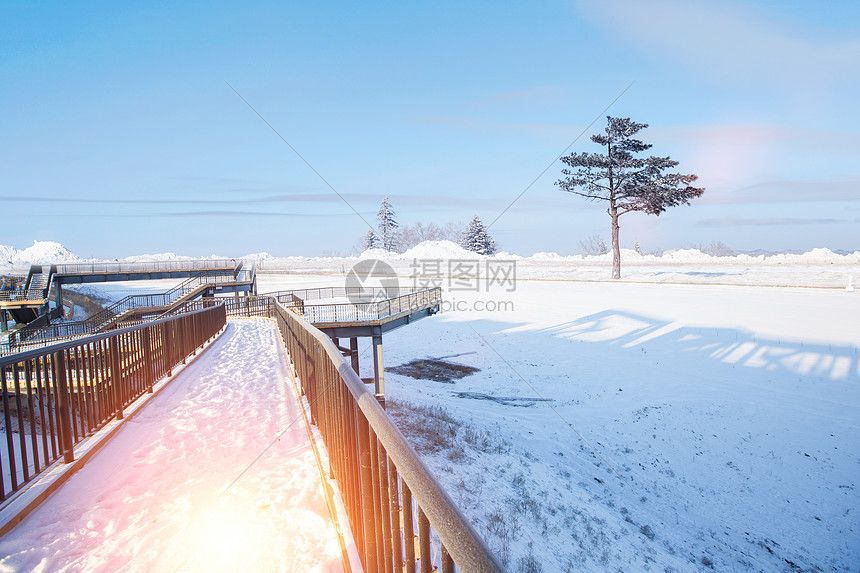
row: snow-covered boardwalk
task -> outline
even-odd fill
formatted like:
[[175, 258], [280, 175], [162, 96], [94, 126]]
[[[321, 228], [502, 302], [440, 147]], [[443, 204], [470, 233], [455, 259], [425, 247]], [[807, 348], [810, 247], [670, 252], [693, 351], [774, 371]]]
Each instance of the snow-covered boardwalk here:
[[227, 331], [195, 362], [183, 371], [76, 474], [11, 532], [0, 539], [0, 571], [341, 571], [339, 542], [329, 517], [314, 456], [289, 376], [275, 323], [265, 320], [229, 321]]

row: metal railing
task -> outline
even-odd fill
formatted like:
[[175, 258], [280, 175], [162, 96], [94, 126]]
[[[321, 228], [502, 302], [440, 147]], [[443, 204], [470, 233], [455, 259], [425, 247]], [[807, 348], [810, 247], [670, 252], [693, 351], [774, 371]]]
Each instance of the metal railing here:
[[125, 262], [105, 262], [56, 264], [57, 274], [66, 275], [120, 273], [176, 272], [202, 270], [225, 270], [237, 268], [237, 264], [241, 267], [241, 260], [235, 259], [214, 259], [210, 260], [160, 261]]
[[[274, 296], [279, 303], [295, 310], [313, 324], [334, 323], [348, 323], [380, 321], [441, 303], [441, 288], [418, 289], [412, 288], [366, 289], [354, 287], [326, 287], [324, 288], [273, 292], [263, 296]], [[307, 300], [324, 300], [334, 298], [350, 298], [355, 302], [328, 304], [308, 304]]]
[[379, 287], [375, 288], [359, 287], [343, 287], [333, 286], [317, 288], [286, 290], [263, 293], [263, 295], [274, 297], [283, 304], [289, 303], [292, 297], [296, 297], [304, 301], [343, 298], [348, 298], [353, 302], [372, 302], [421, 291], [428, 289], [419, 287]]
[[365, 571], [402, 571], [434, 572], [433, 548], [434, 538], [439, 540], [438, 562], [443, 573], [454, 571], [456, 567], [463, 571], [504, 571], [484, 542], [420, 459], [401, 433], [329, 338], [284, 305], [273, 302], [271, 309], [298, 377], [302, 393], [310, 406], [312, 422], [317, 425], [329, 455], [329, 474], [336, 479]]
[[17, 289], [13, 290], [6, 290], [0, 291], [0, 301], [15, 301], [22, 300], [20, 301], [35, 300], [45, 300], [45, 297], [41, 296], [40, 293], [31, 292], [24, 289]]
[[45, 297], [39, 292], [32, 292], [31, 290], [23, 289], [16, 289], [14, 290], [10, 290], [0, 291], [0, 301], [35, 301], [44, 300]]
[[272, 307], [276, 302], [272, 297], [261, 295], [250, 295], [252, 296], [228, 297], [205, 297], [185, 302], [165, 312], [159, 318], [195, 311], [217, 304], [223, 304], [226, 308], [229, 316], [238, 317], [272, 317]]
[[22, 289], [0, 291], [0, 301], [42, 301], [46, 299], [55, 273], [56, 267], [53, 265], [31, 265], [25, 285]]
[[1, 437], [0, 446], [0, 501], [7, 499], [62, 456], [66, 463], [74, 460], [74, 445], [115, 419], [122, 419], [124, 408], [144, 393], [151, 392], [154, 384], [219, 332], [226, 323], [226, 310], [222, 304], [204, 310], [14, 355], [0, 359], [0, 410]]
[[220, 285], [253, 282], [255, 275], [255, 267], [249, 269], [228, 269], [217, 271], [201, 271], [164, 293], [127, 296], [116, 303], [84, 320], [53, 325], [37, 324], [31, 323], [10, 334], [9, 341], [9, 348], [21, 349], [61, 340], [95, 333], [118, 321], [126, 314], [136, 310], [154, 307], [163, 308], [179, 303], [186, 297], [195, 296], [209, 287]]
[[336, 323], [340, 324], [381, 321], [421, 309], [430, 307], [441, 303], [441, 288], [433, 288], [370, 303], [353, 303], [313, 305], [303, 304], [301, 314], [312, 324]]
[[153, 382], [216, 334], [229, 316], [265, 316], [275, 319], [311, 414], [311, 422], [317, 426], [328, 453], [329, 473], [337, 482], [364, 571], [417, 571], [429, 573], [439, 566], [443, 573], [456, 571], [505, 571], [488, 547], [421, 460], [331, 340], [290, 308], [265, 295], [197, 300], [200, 310], [113, 332], [0, 359], [0, 371], [8, 387], [2, 398], [4, 427], [6, 431], [6, 455], [0, 455], [0, 466], [10, 477], [11, 488], [0, 489], [1, 501], [62, 455], [68, 460], [75, 442], [97, 430], [114, 417], [122, 417], [122, 409], [141, 393], [151, 390]]

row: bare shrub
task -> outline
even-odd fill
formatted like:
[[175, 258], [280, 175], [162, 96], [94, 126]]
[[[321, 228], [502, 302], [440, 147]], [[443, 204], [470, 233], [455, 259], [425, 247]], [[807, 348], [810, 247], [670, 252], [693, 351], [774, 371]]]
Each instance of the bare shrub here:
[[531, 543], [529, 543], [529, 551], [527, 555], [519, 559], [517, 571], [519, 573], [543, 573], [543, 568], [541, 562], [537, 560], [533, 553], [533, 548]]
[[[454, 418], [446, 409], [439, 406], [424, 406], [392, 400], [387, 400], [387, 409], [396, 422], [398, 426], [411, 441], [419, 453], [434, 453], [454, 448], [457, 439], [457, 431], [462, 423]], [[450, 461], [462, 461], [466, 456], [461, 444], [456, 450], [448, 455]]]
[[654, 540], [656, 535], [650, 526], [646, 524], [640, 527], [640, 533], [641, 533], [650, 540]]
[[603, 255], [609, 253], [609, 249], [604, 241], [599, 235], [595, 234], [586, 238], [579, 243], [581, 248], [585, 255], [592, 256]]
[[736, 252], [721, 241], [712, 241], [711, 243], [694, 245], [692, 248], [698, 250], [704, 254], [719, 257], [727, 257], [736, 256]]

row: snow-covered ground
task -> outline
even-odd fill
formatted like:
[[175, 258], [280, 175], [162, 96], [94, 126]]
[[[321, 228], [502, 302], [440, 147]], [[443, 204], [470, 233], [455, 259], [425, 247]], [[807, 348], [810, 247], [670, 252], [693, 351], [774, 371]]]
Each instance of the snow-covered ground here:
[[[648, 258], [624, 252], [623, 281], [609, 281], [609, 260], [546, 254], [525, 258], [505, 254], [479, 262], [517, 260], [515, 289], [479, 284], [479, 291], [451, 290], [457, 281], [443, 275], [444, 312], [385, 335], [385, 366], [394, 367], [416, 359], [441, 358], [481, 370], [452, 384], [420, 380], [388, 372], [385, 385], [392, 413], [445, 485], [511, 570], [737, 571], [860, 571], [860, 495], [857, 490], [860, 462], [860, 294], [846, 288], [860, 278], [860, 256], [817, 250], [803, 255], [716, 258], [689, 251]], [[259, 292], [344, 284], [345, 276], [358, 259], [304, 258], [276, 259], [260, 254]], [[426, 244], [396, 258], [368, 251], [362, 258], [381, 257], [400, 274], [402, 286], [412, 286], [417, 261], [440, 260], [444, 273], [453, 260], [475, 258], [448, 244]], [[362, 376], [369, 377], [372, 363], [368, 341], [362, 341]], [[121, 298], [124, 283], [112, 283], [112, 297]]]
[[[449, 490], [511, 570], [527, 570], [538, 562], [544, 570], [765, 571], [818, 570], [850, 571], [860, 569], [860, 526], [858, 484], [860, 473], [860, 295], [841, 289], [725, 285], [519, 280], [514, 292], [445, 293], [463, 306], [385, 335], [385, 364], [390, 367], [421, 359], [456, 355], [448, 361], [482, 369], [450, 385], [386, 373], [386, 393], [397, 419]], [[311, 285], [292, 275], [259, 275], [261, 291]], [[362, 376], [370, 376], [372, 361], [363, 340]], [[496, 311], [475, 311], [476, 303], [496, 302]]]
[[[622, 280], [626, 282], [683, 283], [694, 284], [730, 284], [845, 288], [855, 280], [860, 281], [860, 250], [850, 254], [837, 254], [825, 248], [818, 248], [802, 254], [711, 256], [694, 249], [671, 250], [659, 255], [642, 255], [633, 250], [622, 249]], [[548, 280], [607, 280], [610, 275], [611, 255], [589, 256], [577, 255], [565, 256], [554, 253], [539, 253], [526, 257], [504, 252], [488, 257], [480, 257], [449, 241], [426, 241], [403, 253], [388, 253], [380, 249], [369, 250], [356, 257], [312, 257], [298, 256], [278, 257], [265, 252], [245, 255], [240, 259], [256, 264], [258, 271], [287, 273], [297, 275], [345, 276], [357, 261], [372, 258], [383, 260], [397, 271], [400, 277], [410, 277], [420, 273], [424, 265], [440, 260], [444, 270], [451, 261], [476, 260], [487, 262], [515, 261], [518, 278]], [[22, 250], [0, 244], [0, 273], [26, 275], [30, 263], [101, 262], [96, 259], [83, 259], [58, 242], [35, 241], [33, 246]], [[120, 260], [124, 262], [167, 261], [188, 260], [192, 257], [168, 253], [129, 256]], [[215, 259], [234, 258], [218, 255], [210, 255]]]
[[186, 368], [53, 496], [0, 540], [0, 571], [342, 571], [340, 550], [323, 495], [320, 477], [304, 424], [289, 382], [287, 366], [279, 346], [279, 335], [273, 322], [264, 320], [230, 320], [227, 331], [195, 362]]

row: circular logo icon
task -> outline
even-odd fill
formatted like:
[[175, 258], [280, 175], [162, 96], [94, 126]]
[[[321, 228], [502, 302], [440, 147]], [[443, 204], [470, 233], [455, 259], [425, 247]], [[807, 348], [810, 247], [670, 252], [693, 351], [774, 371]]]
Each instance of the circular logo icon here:
[[399, 294], [399, 283], [396, 273], [392, 267], [383, 261], [375, 259], [366, 259], [355, 264], [347, 274], [345, 281], [346, 297], [354, 304], [364, 302], [372, 302], [394, 297]]

